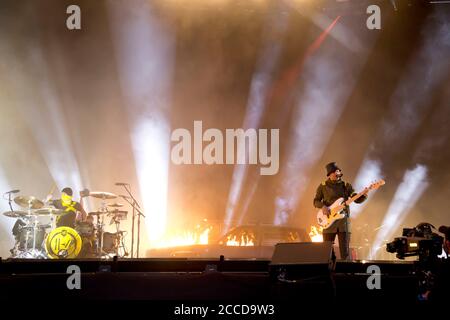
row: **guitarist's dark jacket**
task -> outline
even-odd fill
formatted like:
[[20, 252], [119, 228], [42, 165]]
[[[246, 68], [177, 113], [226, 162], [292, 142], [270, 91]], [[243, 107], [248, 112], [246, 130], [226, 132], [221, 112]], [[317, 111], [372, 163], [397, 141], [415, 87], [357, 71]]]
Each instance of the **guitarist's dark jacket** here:
[[[338, 199], [342, 197], [346, 200], [356, 194], [351, 184], [340, 180], [333, 181], [328, 179], [318, 186], [314, 200], [314, 206], [320, 209], [325, 205], [329, 207], [331, 205]], [[350, 227], [350, 223], [349, 218], [350, 210], [347, 206], [342, 213], [346, 213], [346, 217], [337, 221], [330, 227], [322, 231], [325, 233], [346, 232], [351, 232]], [[367, 199], [367, 195], [363, 195], [358, 199], [354, 201], [357, 203], [361, 203]]]

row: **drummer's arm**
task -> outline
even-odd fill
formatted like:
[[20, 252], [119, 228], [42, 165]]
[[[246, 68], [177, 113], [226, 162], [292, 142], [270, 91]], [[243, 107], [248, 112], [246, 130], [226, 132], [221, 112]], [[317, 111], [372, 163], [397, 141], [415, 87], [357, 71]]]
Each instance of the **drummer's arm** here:
[[45, 206], [46, 205], [52, 205], [53, 203], [52, 198], [52, 194], [50, 194], [43, 200]]
[[43, 203], [44, 201], [44, 205], [49, 206], [55, 206], [55, 202], [57, 201], [52, 199], [52, 195], [50, 194], [44, 199]]
[[87, 215], [87, 214], [82, 206], [80, 204], [78, 219], [82, 221], [86, 221]]

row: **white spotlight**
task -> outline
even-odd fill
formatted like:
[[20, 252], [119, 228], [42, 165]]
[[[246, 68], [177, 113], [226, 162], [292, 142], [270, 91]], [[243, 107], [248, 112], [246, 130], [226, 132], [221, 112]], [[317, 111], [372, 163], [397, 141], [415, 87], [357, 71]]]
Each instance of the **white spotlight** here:
[[[380, 162], [379, 161], [366, 158], [361, 166], [356, 178], [355, 182], [353, 186], [356, 191], [358, 192], [372, 183], [378, 180], [383, 178], [381, 170]], [[376, 191], [377, 190], [373, 190], [372, 195], [368, 199], [368, 200], [362, 203], [357, 205], [353, 204], [350, 205], [351, 209], [351, 214], [354, 219], [357, 216], [362, 212], [364, 208], [373, 196]]]
[[[45, 161], [50, 173], [58, 188], [69, 186], [79, 191], [83, 189], [83, 185], [77, 160], [75, 149], [68, 127], [68, 120], [61, 109], [61, 102], [56, 89], [52, 84], [51, 78], [48, 65], [41, 47], [39, 43], [31, 42], [32, 48], [29, 53], [29, 63], [34, 72], [38, 75], [40, 80], [29, 86], [37, 85], [37, 96], [32, 90], [23, 92], [20, 98], [24, 100], [19, 105], [20, 110], [41, 151], [41, 155]], [[22, 91], [21, 87], [22, 85], [21, 81], [25, 80], [25, 74], [18, 74], [15, 84], [18, 90]], [[16, 64], [20, 65], [19, 59]], [[35, 125], [38, 123], [46, 125]], [[50, 189], [51, 186], [45, 186]]]
[[167, 195], [170, 146], [170, 127], [167, 115], [171, 79], [173, 67], [174, 44], [171, 33], [152, 13], [151, 1], [137, 0], [130, 2], [120, 1], [108, 2], [108, 8], [110, 16], [110, 24], [113, 35], [113, 40], [117, 53], [120, 80], [128, 111], [130, 126], [132, 131], [131, 137], [141, 197], [146, 215], [145, 223], [147, 234], [150, 245], [154, 245], [165, 234], [167, 209]]
[[384, 250], [383, 242], [392, 240], [393, 232], [397, 230], [406, 217], [411, 208], [414, 206], [428, 186], [427, 177], [427, 167], [423, 165], [418, 165], [412, 170], [407, 170], [403, 176], [403, 180], [398, 187], [393, 199], [385, 215], [381, 228], [377, 234], [370, 253], [369, 260], [374, 258], [378, 250]]
[[[244, 130], [251, 128], [257, 129], [260, 125], [266, 106], [266, 102], [269, 91], [272, 84], [272, 75], [278, 63], [281, 50], [281, 45], [280, 37], [274, 37], [273, 34], [281, 34], [286, 30], [287, 24], [287, 16], [280, 12], [276, 12], [269, 20], [266, 26], [269, 38], [263, 49], [262, 54], [258, 62], [257, 69], [251, 80], [250, 92], [247, 104], [247, 109], [243, 125]], [[247, 165], [243, 164], [235, 164], [226, 211], [224, 232], [227, 232], [231, 224], [237, 206], [241, 197], [242, 188], [248, 173]], [[252, 191], [246, 196], [244, 208], [247, 207], [253, 195], [257, 182], [255, 182]], [[238, 221], [244, 220], [245, 208], [238, 217]], [[252, 155], [252, 145], [250, 145], [249, 150], [245, 151]]]

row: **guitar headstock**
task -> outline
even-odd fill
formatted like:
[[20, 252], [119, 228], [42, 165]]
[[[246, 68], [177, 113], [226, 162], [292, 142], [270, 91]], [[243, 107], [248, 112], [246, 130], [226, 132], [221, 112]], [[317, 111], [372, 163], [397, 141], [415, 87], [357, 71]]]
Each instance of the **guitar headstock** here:
[[385, 184], [385, 180], [381, 179], [377, 181], [372, 183], [368, 188], [370, 190], [375, 190], [384, 185]]

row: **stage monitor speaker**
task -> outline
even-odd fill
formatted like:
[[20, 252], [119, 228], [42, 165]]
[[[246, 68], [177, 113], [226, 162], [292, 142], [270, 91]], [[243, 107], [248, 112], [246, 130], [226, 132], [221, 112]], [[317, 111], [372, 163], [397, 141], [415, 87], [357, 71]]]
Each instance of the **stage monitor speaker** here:
[[323, 242], [319, 243], [307, 242], [301, 242], [299, 243], [280, 243], [276, 245], [269, 268], [269, 271], [272, 276], [278, 276], [283, 273], [291, 278], [301, 278], [314, 276], [329, 275], [334, 267], [334, 263], [332, 247], [332, 242]]
[[276, 244], [273, 256], [272, 257], [271, 265], [281, 265], [304, 264], [329, 264], [332, 258], [332, 242], [327, 241], [319, 243], [313, 242], [287, 243], [280, 243]]

